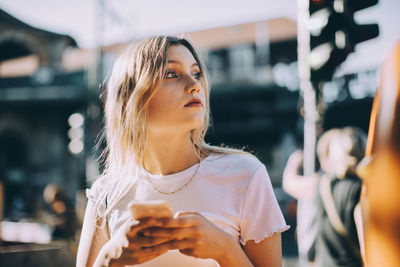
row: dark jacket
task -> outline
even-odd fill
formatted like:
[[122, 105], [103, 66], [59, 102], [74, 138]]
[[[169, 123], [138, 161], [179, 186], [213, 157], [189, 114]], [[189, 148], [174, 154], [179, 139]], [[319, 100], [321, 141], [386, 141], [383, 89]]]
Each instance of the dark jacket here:
[[317, 216], [319, 225], [319, 232], [317, 237], [316, 252], [316, 260], [317, 266], [326, 267], [342, 266], [351, 267], [362, 267], [362, 261], [360, 255], [356, 253], [354, 248], [359, 249], [359, 243], [354, 218], [354, 209], [360, 198], [361, 186], [361, 180], [355, 176], [349, 176], [343, 179], [334, 178], [331, 183], [332, 194], [337, 211], [348, 233], [348, 240], [335, 231], [328, 218], [322, 202], [320, 194], [317, 196], [318, 208]]

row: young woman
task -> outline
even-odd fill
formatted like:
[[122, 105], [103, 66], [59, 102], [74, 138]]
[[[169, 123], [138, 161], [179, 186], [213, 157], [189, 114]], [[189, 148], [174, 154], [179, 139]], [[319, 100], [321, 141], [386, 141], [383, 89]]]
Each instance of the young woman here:
[[[281, 232], [288, 229], [277, 203], [265, 166], [253, 156], [244, 152], [207, 145], [204, 140], [209, 120], [209, 89], [205, 75], [205, 68], [191, 44], [185, 39], [161, 36], [150, 38], [134, 43], [124, 51], [115, 64], [108, 83], [105, 115], [107, 146], [105, 171], [88, 192], [88, 202], [77, 257], [77, 266], [123, 266], [128, 265], [149, 266], [281, 266]], [[138, 222], [133, 219], [129, 210], [129, 203], [133, 201], [164, 200], [170, 204], [175, 215], [171, 218], [146, 218]]]

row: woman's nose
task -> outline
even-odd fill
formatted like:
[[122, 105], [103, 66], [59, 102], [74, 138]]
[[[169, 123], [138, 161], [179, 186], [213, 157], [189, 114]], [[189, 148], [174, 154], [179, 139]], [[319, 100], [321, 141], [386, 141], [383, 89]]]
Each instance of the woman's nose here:
[[186, 80], [185, 88], [185, 92], [191, 94], [195, 93], [199, 93], [201, 89], [201, 86], [200, 81], [191, 76], [188, 76]]

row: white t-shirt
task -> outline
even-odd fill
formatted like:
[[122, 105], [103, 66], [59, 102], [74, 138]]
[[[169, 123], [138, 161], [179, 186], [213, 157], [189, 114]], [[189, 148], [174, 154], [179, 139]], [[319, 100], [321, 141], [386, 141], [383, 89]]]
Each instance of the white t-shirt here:
[[[131, 188], [113, 208], [108, 217], [108, 225], [111, 238], [119, 228], [131, 218], [128, 206], [132, 200], [150, 200], [161, 199], [165, 200], [171, 205], [173, 212], [184, 211], [197, 211], [220, 228], [230, 234], [243, 244], [250, 240], [259, 242], [275, 233], [284, 231], [288, 229], [274, 194], [270, 179], [264, 165], [253, 156], [239, 153], [223, 155], [214, 154], [209, 156], [202, 161], [197, 173], [189, 184], [183, 190], [171, 195], [160, 194], [151, 186], [145, 176], [146, 175], [161, 192], [172, 192], [184, 185], [197, 169], [196, 164], [181, 172], [169, 175], [152, 175], [142, 168], [138, 170], [135, 177], [127, 177], [121, 179], [127, 179], [125, 185]], [[209, 259], [204, 260], [186, 256], [175, 250], [162, 255], [155, 259], [139, 266], [161, 266], [165, 267], [172, 266], [219, 266], [216, 261]], [[87, 193], [89, 200], [95, 200], [98, 196], [101, 179], [99, 179]]]

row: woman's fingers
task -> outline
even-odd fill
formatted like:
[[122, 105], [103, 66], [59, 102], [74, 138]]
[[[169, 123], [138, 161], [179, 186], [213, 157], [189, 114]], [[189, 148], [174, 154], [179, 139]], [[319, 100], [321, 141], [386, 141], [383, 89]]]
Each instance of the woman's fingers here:
[[167, 228], [157, 227], [147, 228], [141, 231], [142, 234], [147, 237], [163, 237], [173, 239], [177, 239], [179, 240], [187, 238], [195, 238], [200, 236], [201, 235], [201, 231], [199, 231], [197, 226], [192, 226], [194, 227], [176, 228]]
[[205, 218], [196, 212], [181, 212], [176, 214], [174, 218], [167, 218], [157, 219], [151, 223], [152, 227], [143, 228], [138, 232], [139, 236], [141, 235], [149, 237], [168, 237], [172, 239], [188, 239], [198, 238], [202, 236], [203, 232]]
[[173, 250], [175, 249], [185, 251], [189, 256], [193, 252], [195, 248], [199, 246], [199, 241], [201, 240], [204, 233], [201, 228], [203, 228], [205, 218], [196, 212], [180, 212], [175, 215], [174, 218], [141, 218], [138, 223], [132, 226], [127, 234], [130, 243], [121, 256], [121, 263], [128, 264], [136, 264], [148, 261], [165, 253], [169, 250]]
[[127, 232], [127, 237], [130, 239], [136, 237], [141, 230], [149, 227], [153, 227], [159, 225], [160, 223], [157, 218], [147, 217], [148, 218], [144, 218], [140, 219], [139, 223], [132, 225], [128, 233]]
[[163, 218], [155, 219], [155, 225], [153, 225], [159, 227], [172, 228], [176, 228], [191, 227], [199, 223], [199, 219], [204, 218], [203, 216], [196, 212], [177, 212], [173, 218]]
[[169, 250], [178, 250], [187, 255], [202, 258], [209, 258], [216, 254], [220, 244], [218, 243], [222, 235], [218, 229], [203, 216], [196, 212], [181, 212], [176, 214], [173, 218], [145, 218], [140, 220], [140, 223], [131, 228], [131, 232], [132, 236], [129, 240], [128, 253], [124, 253], [124, 257], [128, 260], [126, 264], [131, 263], [141, 263], [152, 259], [167, 252]]
[[188, 213], [186, 212], [181, 214], [178, 218], [142, 218], [139, 223], [131, 227], [130, 231], [126, 234], [129, 240], [129, 244], [128, 248], [133, 250], [144, 247], [152, 247], [174, 240], [180, 240], [188, 238], [196, 238], [200, 236], [199, 226], [197, 220], [195, 220], [195, 216], [189, 216], [195, 214], [198, 220], [198, 213]]
[[129, 241], [128, 247], [124, 248], [123, 253], [117, 262], [127, 265], [139, 264], [148, 261], [165, 253], [169, 250], [178, 250], [183, 251], [186, 255], [191, 255], [202, 247], [205, 231], [204, 230], [206, 219], [197, 212], [179, 212], [172, 218], [153, 218], [155, 217], [141, 218], [138, 222], [131, 226], [126, 235]]
[[176, 218], [184, 216], [188, 216], [192, 215], [193, 216], [202, 216], [199, 212], [191, 211], [178, 211], [174, 216], [174, 218]]
[[145, 247], [132, 247], [134, 248], [129, 247], [124, 249], [122, 254], [118, 261], [120, 263], [128, 265], [139, 264], [148, 261], [161, 255], [165, 253], [169, 250], [191, 250], [194, 245], [194, 241], [187, 239], [183, 240], [171, 240], [167, 242], [158, 245]]
[[193, 248], [194, 244], [194, 241], [190, 239], [184, 239], [180, 240], [172, 240], [167, 242], [153, 247], [147, 247], [142, 249], [145, 251], [151, 253], [156, 253], [159, 251], [169, 250], [173, 250], [177, 249], [178, 250], [185, 249], [189, 249]]
[[133, 249], [137, 249], [143, 247], [148, 247], [158, 245], [164, 243], [165, 243], [171, 240], [171, 237], [162, 237], [144, 236], [139, 236], [131, 239], [127, 248], [133, 250]]
[[[195, 227], [198, 223], [198, 216], [184, 216], [186, 217], [172, 218], [147, 218], [141, 219], [140, 223], [137, 224], [131, 227], [130, 231], [127, 234], [128, 239], [132, 239], [138, 236], [143, 235], [148, 229], [163, 228], [167, 229], [184, 228]], [[163, 234], [160, 236], [170, 236], [175, 233], [173, 229], [169, 234]]]

